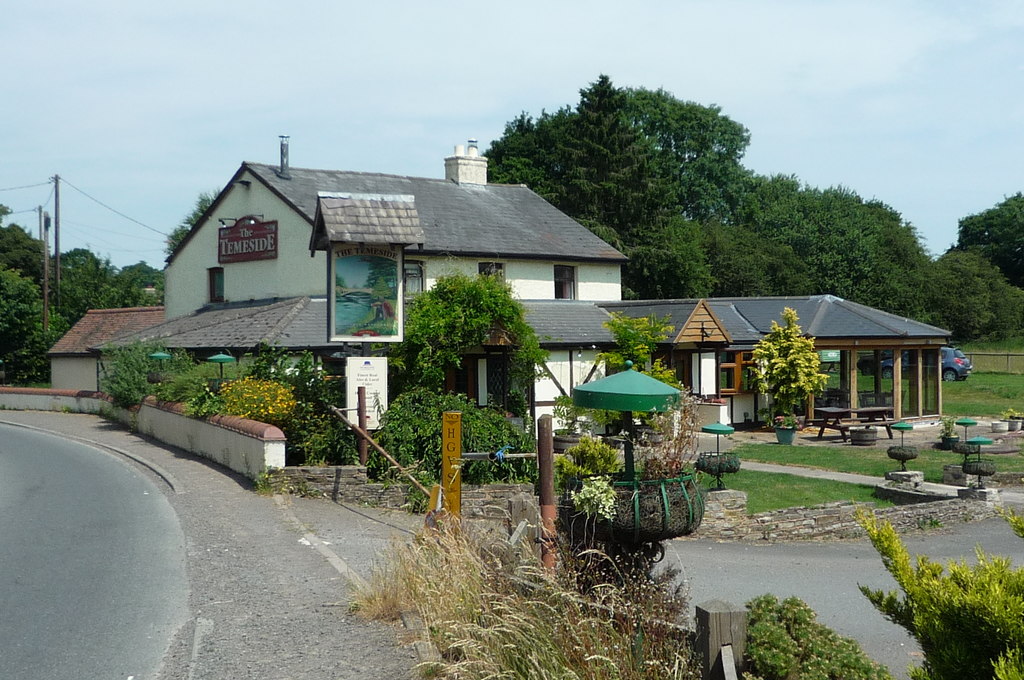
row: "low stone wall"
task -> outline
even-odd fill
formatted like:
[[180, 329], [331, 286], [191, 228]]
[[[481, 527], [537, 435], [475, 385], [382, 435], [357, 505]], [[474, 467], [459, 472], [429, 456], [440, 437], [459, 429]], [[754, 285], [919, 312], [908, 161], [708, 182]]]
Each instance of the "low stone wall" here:
[[110, 397], [100, 392], [0, 387], [0, 407], [17, 410], [61, 411], [98, 414], [115, 419], [132, 429], [162, 442], [173, 445], [205, 458], [215, 461], [253, 480], [269, 467], [284, 467], [286, 438], [279, 428], [252, 420], [230, 416], [216, 416], [203, 420], [185, 417], [182, 404], [161, 402], [150, 396], [137, 408], [125, 409], [114, 406]]
[[104, 393], [91, 391], [16, 387], [0, 387], [0, 408], [16, 410], [29, 410], [86, 413], [98, 414], [114, 409], [111, 398]]
[[[364, 465], [309, 467], [304, 466], [286, 467], [273, 471], [270, 477], [271, 487], [277, 492], [319, 495], [334, 501], [369, 505], [377, 507], [400, 508], [406, 505], [410, 485], [369, 483]], [[504, 521], [508, 519], [508, 506], [511, 498], [522, 493], [533, 494], [533, 486], [528, 484], [490, 484], [486, 485], [462, 485], [462, 513], [465, 518]]]
[[[984, 478], [985, 487], [997, 488], [1007, 486], [1024, 486], [1024, 476], [1019, 472], [998, 472], [998, 458], [995, 462], [997, 471], [994, 475]], [[948, 485], [965, 487], [969, 486], [967, 476], [963, 473], [961, 464], [953, 464], [943, 466], [943, 483]], [[977, 477], [971, 476], [970, 482], [975, 482]]]
[[275, 426], [240, 417], [219, 415], [203, 419], [185, 417], [183, 404], [159, 401], [147, 396], [139, 410], [135, 426], [138, 432], [219, 463], [255, 481], [266, 469], [284, 467], [286, 438], [282, 431]]
[[871, 509], [879, 519], [887, 520], [900, 532], [926, 527], [983, 519], [995, 514], [994, 506], [986, 503], [956, 499], [937, 500], [929, 502], [894, 506], [879, 509], [870, 503], [839, 502], [809, 507], [788, 508], [746, 516], [746, 493], [731, 490], [709, 491], [704, 521], [692, 537], [731, 540], [781, 540], [861, 537], [865, 533], [855, 520], [855, 513], [860, 508]]

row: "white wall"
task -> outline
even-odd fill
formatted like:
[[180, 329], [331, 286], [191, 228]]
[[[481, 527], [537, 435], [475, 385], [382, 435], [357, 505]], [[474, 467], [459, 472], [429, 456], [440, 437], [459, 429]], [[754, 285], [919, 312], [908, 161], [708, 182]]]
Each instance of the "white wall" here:
[[218, 417], [222, 420], [237, 423], [237, 428], [191, 418], [158, 406], [148, 400], [135, 413], [115, 406], [101, 395], [75, 394], [67, 390], [20, 388], [0, 388], [0, 407], [18, 410], [65, 411], [110, 415], [136, 431], [221, 464], [254, 480], [268, 467], [279, 468], [285, 465], [285, 438], [278, 428], [240, 418]]
[[[260, 183], [254, 179], [249, 187], [237, 184], [232, 185], [214, 214], [205, 222], [165, 270], [165, 313], [167, 319], [183, 316], [198, 309], [208, 302], [208, 268], [224, 267], [224, 301], [234, 301], [307, 295], [324, 295], [326, 291], [326, 253], [318, 251], [314, 257], [310, 256], [308, 246], [312, 227]], [[219, 219], [226, 219], [230, 225], [236, 219], [250, 214], [263, 215], [263, 221], [278, 220], [278, 257], [273, 260], [219, 264], [217, 259]]]
[[[584, 348], [577, 357], [577, 350], [556, 349], [551, 351], [545, 364], [569, 396], [572, 388], [583, 384], [593, 367], [598, 351]], [[537, 402], [550, 402], [561, 394], [554, 381], [545, 374], [537, 379], [535, 386], [535, 397]], [[552, 414], [552, 406], [537, 406], [536, 417]], [[604, 371], [600, 369], [594, 373], [591, 381], [605, 377]], [[556, 421], [554, 426], [557, 430], [565, 425]]]
[[[208, 268], [223, 267], [225, 302], [326, 294], [326, 252], [319, 251], [311, 258], [308, 247], [312, 227], [247, 172], [241, 179], [250, 178], [250, 186], [232, 184], [217, 209], [200, 227], [165, 270], [165, 311], [167, 319], [179, 317], [193, 312], [208, 303]], [[511, 283], [514, 294], [521, 299], [554, 299], [554, 264], [566, 264], [577, 267], [577, 300], [621, 300], [621, 268], [619, 264], [583, 263], [504, 259], [506, 278]], [[262, 215], [264, 221], [278, 220], [278, 258], [271, 260], [219, 264], [217, 260], [219, 220], [224, 218], [230, 225], [236, 219], [247, 215]], [[478, 273], [478, 264], [487, 258], [419, 257], [414, 250], [406, 252], [406, 259], [424, 261], [425, 286], [430, 289], [440, 276], [457, 272], [473, 276]]]
[[53, 389], [84, 390], [95, 391], [99, 389], [97, 382], [97, 371], [98, 361], [92, 357], [56, 357], [50, 359], [51, 369], [51, 385]]
[[691, 374], [693, 378], [693, 385], [689, 386], [692, 392], [696, 394], [706, 395], [717, 394], [717, 366], [714, 352], [705, 352], [691, 354]]
[[[621, 296], [620, 266], [616, 264], [585, 264], [549, 261], [494, 259], [504, 264], [505, 279], [510, 282], [515, 297], [525, 300], [537, 300], [554, 299], [554, 264], [566, 264], [577, 267], [577, 300], [620, 300]], [[457, 258], [419, 257], [406, 251], [406, 259], [424, 262], [425, 287], [431, 288], [441, 276], [458, 273], [473, 276], [478, 273], [480, 261], [490, 261], [483, 258]]]

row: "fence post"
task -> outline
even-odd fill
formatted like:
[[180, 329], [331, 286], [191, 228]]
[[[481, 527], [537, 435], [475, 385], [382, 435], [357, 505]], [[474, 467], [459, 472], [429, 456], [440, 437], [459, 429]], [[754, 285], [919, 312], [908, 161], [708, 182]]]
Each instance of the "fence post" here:
[[[702, 657], [703, 679], [708, 680], [714, 678], [733, 677], [737, 671], [743, 671], [746, 640], [746, 627], [747, 613], [745, 608], [722, 600], [712, 600], [696, 605], [696, 650]], [[727, 654], [724, 658], [733, 657], [737, 668], [727, 670], [723, 668], [723, 656], [721, 652], [724, 645], [731, 645], [731, 655]]]

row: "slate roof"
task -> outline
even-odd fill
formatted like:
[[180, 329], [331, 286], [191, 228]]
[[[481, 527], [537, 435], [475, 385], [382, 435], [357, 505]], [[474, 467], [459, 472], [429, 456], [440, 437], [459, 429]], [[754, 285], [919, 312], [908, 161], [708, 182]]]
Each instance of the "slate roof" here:
[[575, 346], [606, 345], [614, 343], [611, 333], [602, 325], [611, 318], [607, 312], [593, 302], [562, 300], [527, 300], [521, 301], [526, 311], [525, 320], [534, 330], [542, 346]]
[[421, 244], [424, 238], [415, 204], [415, 198], [411, 195], [347, 194], [334, 194], [319, 192], [313, 230], [310, 242], [310, 250], [326, 250], [331, 241], [378, 244]]
[[[925, 339], [948, 338], [950, 331], [829, 295], [792, 297], [706, 298], [707, 302], [733, 338], [732, 348], [740, 349], [752, 347], [770, 330], [772, 321], [782, 322], [782, 310], [788, 306], [797, 312], [800, 326], [806, 334], [822, 340], [899, 338], [906, 339]], [[697, 300], [666, 300], [662, 301], [617, 302], [599, 303], [604, 309], [621, 311], [630, 316], [671, 315], [673, 319], [681, 316], [688, 306], [691, 311]]]
[[158, 340], [168, 347], [200, 351], [213, 349], [248, 350], [255, 348], [262, 342], [298, 350], [323, 348], [335, 346], [327, 342], [327, 304], [325, 298], [296, 297], [278, 300], [265, 300], [209, 306], [187, 316], [175, 318], [130, 336], [119, 338], [115, 344], [127, 344], [134, 341]]
[[96, 356], [99, 352], [92, 349], [100, 347], [120, 336], [134, 333], [164, 321], [164, 306], [141, 307], [89, 310], [47, 353], [48, 358]]
[[442, 179], [408, 177], [382, 174], [296, 168], [289, 168], [290, 179], [283, 179], [276, 174], [277, 166], [244, 162], [236, 175], [236, 179], [247, 170], [313, 225], [315, 220], [318, 192], [340, 193], [413, 195], [423, 234], [423, 247], [407, 246], [407, 254], [449, 255], [580, 261], [625, 262], [625, 256], [525, 186], [493, 184], [460, 184]]

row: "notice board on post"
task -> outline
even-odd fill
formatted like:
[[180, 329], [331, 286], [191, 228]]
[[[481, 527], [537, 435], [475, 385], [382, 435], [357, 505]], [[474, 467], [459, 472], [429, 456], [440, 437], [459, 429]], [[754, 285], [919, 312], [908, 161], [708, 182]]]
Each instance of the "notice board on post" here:
[[353, 423], [357, 415], [358, 397], [358, 387], [366, 387], [367, 429], [379, 429], [379, 418], [386, 411], [388, 403], [387, 378], [387, 359], [383, 357], [347, 357], [346, 362], [346, 392], [347, 408]]

